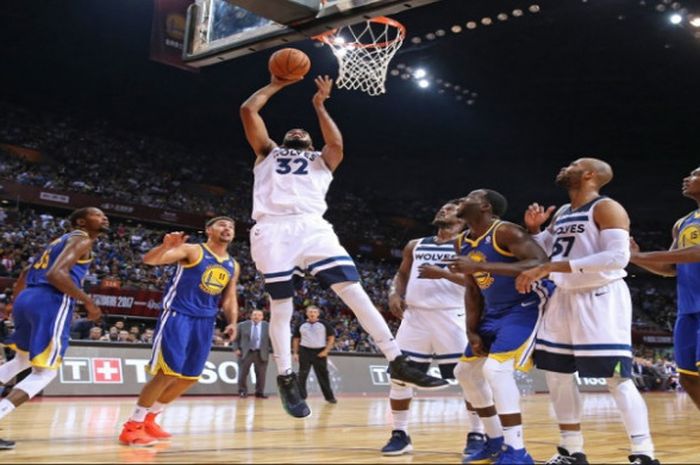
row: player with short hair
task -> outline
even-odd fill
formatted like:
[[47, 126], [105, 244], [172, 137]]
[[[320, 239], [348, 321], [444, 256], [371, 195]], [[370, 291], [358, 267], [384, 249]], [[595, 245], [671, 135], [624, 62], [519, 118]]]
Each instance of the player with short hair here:
[[640, 252], [638, 245], [632, 240], [631, 262], [656, 274], [664, 276], [677, 276], [678, 313], [673, 333], [675, 358], [678, 368], [680, 384], [700, 410], [700, 324], [700, 168], [696, 168], [683, 181], [682, 194], [696, 202], [698, 208], [677, 221], [672, 230], [673, 241], [669, 251]]
[[343, 159], [343, 139], [340, 131], [325, 107], [325, 102], [330, 96], [333, 82], [328, 76], [315, 78], [317, 90], [312, 100], [324, 142], [321, 151], [315, 150], [309, 133], [302, 129], [292, 129], [285, 134], [282, 145], [278, 146], [270, 137], [260, 112], [272, 96], [285, 87], [301, 80], [284, 81], [272, 75], [271, 82], [257, 91], [241, 105], [240, 114], [247, 139], [255, 154], [253, 199], [253, 219], [257, 222], [251, 230], [251, 254], [265, 281], [265, 289], [270, 295], [270, 335], [278, 371], [277, 381], [283, 406], [290, 415], [301, 418], [311, 415], [311, 411], [300, 395], [297, 378], [292, 369], [290, 320], [293, 312], [292, 300], [296, 282], [307, 272], [332, 289], [355, 314], [361, 324], [389, 360], [389, 370], [392, 380], [427, 389], [445, 388], [448, 383], [444, 380], [430, 376], [407, 364], [386, 323], [359, 282], [359, 275], [352, 259], [340, 244], [331, 224], [323, 218], [327, 206], [325, 198], [335, 171]]
[[464, 274], [468, 345], [455, 373], [472, 404], [484, 423], [487, 439], [481, 449], [465, 456], [462, 463], [489, 463], [493, 460], [498, 464], [534, 464], [524, 444], [519, 390], [514, 377], [515, 370], [528, 371], [532, 365], [531, 356], [540, 317], [553, 287], [548, 280], [535, 281], [523, 296], [515, 289], [515, 278], [520, 272], [545, 261], [547, 257], [542, 249], [522, 227], [500, 219], [506, 211], [508, 201], [499, 193], [489, 189], [480, 189], [471, 192], [462, 202], [460, 216], [465, 219], [468, 230], [457, 238], [457, 247], [461, 256], [450, 261], [450, 270]]
[[[0, 367], [0, 384], [5, 384], [25, 369], [32, 368], [31, 373], [14, 387], [5, 399], [0, 400], [0, 419], [43, 390], [56, 376], [69, 343], [70, 324], [76, 299], [82, 301], [87, 311], [88, 318], [95, 321], [101, 317], [101, 310], [82, 289], [82, 284], [92, 258], [92, 248], [98, 236], [109, 229], [109, 220], [99, 208], [87, 207], [73, 211], [68, 218], [73, 229], [50, 243], [33, 263], [22, 271], [15, 288], [16, 298], [13, 305], [14, 332], [5, 343], [17, 352], [14, 358]], [[14, 449], [14, 442], [0, 439], [0, 449]]]
[[169, 440], [171, 435], [156, 423], [156, 418], [164, 409], [196, 383], [201, 375], [210, 352], [217, 313], [220, 306], [229, 322], [224, 331], [231, 339], [235, 338], [238, 310], [236, 287], [240, 273], [240, 266], [226, 251], [236, 235], [234, 219], [222, 215], [207, 221], [205, 230], [208, 239], [205, 243], [191, 244], [186, 243], [188, 237], [182, 232], [174, 232], [165, 235], [161, 244], [147, 252], [143, 257], [144, 263], [155, 266], [177, 264], [177, 268], [163, 294], [162, 309], [153, 339], [152, 355], [149, 366], [153, 378], [143, 387], [132, 415], [124, 425], [119, 438], [120, 443], [131, 446], [149, 446], [161, 440]]
[[537, 367], [545, 371], [550, 396], [560, 428], [560, 442], [556, 453], [548, 463], [557, 464], [587, 464], [580, 425], [582, 410], [581, 400], [574, 373], [582, 377], [605, 378], [610, 392], [620, 412], [631, 443], [630, 463], [646, 465], [657, 464], [649, 427], [647, 406], [632, 380], [632, 350], [631, 341], [632, 303], [628, 287], [624, 280], [629, 259], [629, 217], [624, 208], [616, 201], [600, 194], [600, 190], [613, 179], [613, 170], [607, 162], [593, 158], [580, 158], [560, 170], [555, 183], [567, 190], [570, 201], [555, 213], [549, 226], [542, 233], [539, 228], [552, 214], [554, 207], [546, 209], [533, 203], [524, 215], [527, 228], [550, 254], [551, 261], [523, 272], [516, 280], [520, 292], [526, 292], [534, 281], [549, 275], [557, 286], [539, 329], [534, 357]]

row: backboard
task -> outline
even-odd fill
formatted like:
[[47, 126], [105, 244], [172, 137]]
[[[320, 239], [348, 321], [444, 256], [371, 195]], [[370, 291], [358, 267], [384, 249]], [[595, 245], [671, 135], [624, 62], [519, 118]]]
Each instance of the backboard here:
[[288, 44], [309, 38], [333, 28], [359, 22], [373, 17], [393, 14], [438, 1], [434, 0], [330, 0], [323, 2], [319, 0], [196, 0], [188, 9], [186, 31], [182, 58], [188, 65], [198, 67], [210, 65], [269, 48]]

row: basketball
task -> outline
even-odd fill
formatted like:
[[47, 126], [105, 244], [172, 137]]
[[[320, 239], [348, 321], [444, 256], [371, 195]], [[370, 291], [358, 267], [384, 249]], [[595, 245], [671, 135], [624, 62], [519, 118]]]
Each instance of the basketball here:
[[305, 53], [300, 50], [292, 48], [284, 48], [272, 54], [268, 62], [269, 71], [275, 76], [281, 79], [292, 80], [301, 78], [309, 72], [311, 64], [309, 57]]

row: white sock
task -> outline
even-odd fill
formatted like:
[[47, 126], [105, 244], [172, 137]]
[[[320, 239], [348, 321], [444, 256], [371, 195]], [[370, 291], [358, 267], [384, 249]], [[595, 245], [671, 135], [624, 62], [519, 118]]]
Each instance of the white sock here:
[[407, 433], [407, 429], [409, 413], [409, 410], [392, 410], [392, 414], [393, 430], [399, 430], [403, 431]]
[[523, 449], [524, 447], [523, 432], [522, 425], [517, 425], [515, 426], [511, 426], [503, 427], [504, 439], [504, 443], [512, 447], [516, 450]]
[[332, 288], [345, 304], [353, 311], [364, 330], [368, 332], [376, 344], [390, 362], [402, 354], [391, 333], [387, 324], [365, 291], [359, 283], [355, 282], [350, 284], [346, 283], [333, 284]]
[[128, 419], [131, 421], [140, 422], [144, 422], [146, 416], [149, 412], [150, 408], [141, 406], [137, 404], [130, 418]]
[[475, 411], [471, 410], [467, 410], [469, 420], [470, 424], [470, 433], [476, 433], [483, 434], [485, 433], [484, 424], [481, 419]]
[[483, 423], [486, 434], [489, 438], [496, 438], [504, 436], [504, 432], [498, 415], [494, 415], [490, 417], [481, 417], [482, 424]]
[[149, 410], [149, 413], [158, 414], [159, 414], [164, 410], [167, 405], [156, 401]]
[[280, 375], [286, 375], [292, 372], [291, 340], [292, 338], [290, 324], [293, 312], [293, 303], [291, 298], [278, 300], [274, 299], [270, 299], [270, 310], [269, 333], [270, 338], [274, 351], [273, 356], [276, 362], [278, 373]]
[[11, 413], [15, 409], [15, 405], [10, 402], [10, 401], [6, 399], [2, 399], [1, 401], [0, 399], [0, 419], [4, 418], [6, 416]]
[[651, 438], [648, 417], [648, 410], [645, 402], [632, 380], [628, 379], [621, 381], [615, 378], [607, 378], [608, 386], [619, 410], [631, 443], [631, 450], [633, 454], [642, 454], [654, 459], [654, 447]]
[[584, 440], [582, 432], [580, 430], [576, 431], [566, 430], [560, 430], [560, 446], [565, 449], [571, 454], [578, 453], [583, 453], [584, 449], [583, 448]]

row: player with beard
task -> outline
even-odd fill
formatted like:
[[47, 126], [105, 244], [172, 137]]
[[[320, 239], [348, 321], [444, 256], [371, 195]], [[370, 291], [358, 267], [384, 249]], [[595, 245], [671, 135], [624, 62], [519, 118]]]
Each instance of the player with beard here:
[[253, 219], [257, 222], [251, 230], [251, 254], [258, 270], [263, 274], [271, 302], [270, 335], [278, 371], [277, 383], [283, 407], [292, 416], [303, 419], [312, 413], [300, 393], [296, 375], [292, 370], [290, 323], [293, 311], [292, 298], [300, 278], [307, 272], [332, 289], [355, 314], [361, 324], [390, 362], [389, 372], [393, 381], [426, 389], [447, 388], [447, 381], [427, 375], [417, 368], [409, 365], [406, 357], [402, 354], [386, 323], [359, 282], [359, 275], [352, 259], [340, 244], [331, 224], [322, 218], [327, 208], [325, 198], [335, 171], [343, 159], [343, 139], [340, 131], [325, 107], [325, 102], [330, 96], [333, 82], [328, 76], [315, 78], [317, 90], [312, 101], [325, 144], [319, 152], [314, 149], [310, 135], [304, 129], [292, 129], [286, 133], [282, 145], [278, 146], [270, 137], [265, 124], [259, 113], [273, 95], [285, 87], [299, 81], [285, 81], [273, 76], [270, 83], [257, 91], [241, 105], [240, 114], [247, 139], [255, 154], [253, 200]]
[[155, 266], [177, 264], [177, 268], [163, 294], [162, 309], [153, 339], [152, 355], [149, 366], [153, 378], [143, 387], [132, 415], [124, 425], [119, 438], [120, 443], [131, 446], [149, 446], [161, 440], [169, 440], [171, 435], [156, 422], [156, 417], [173, 401], [183, 394], [198, 381], [210, 353], [216, 317], [220, 306], [229, 322], [224, 331], [231, 340], [235, 338], [238, 314], [238, 308], [236, 288], [241, 266], [228, 254], [228, 248], [234, 238], [235, 226], [233, 219], [223, 216], [210, 219], [206, 224], [207, 242], [198, 244], [186, 244], [188, 236], [181, 232], [174, 232], [165, 235], [162, 243], [145, 254], [143, 258], [144, 263]]
[[677, 276], [678, 312], [674, 330], [674, 351], [680, 377], [680, 383], [698, 408], [700, 408], [700, 315], [700, 167], [683, 180], [682, 194], [696, 202], [698, 208], [677, 221], [672, 230], [673, 241], [669, 251], [640, 252], [637, 244], [632, 240], [632, 249], [631, 262], [661, 276]]
[[[109, 229], [109, 221], [100, 209], [92, 207], [77, 209], [68, 217], [73, 230], [50, 243], [36, 260], [22, 272], [15, 287], [16, 298], [13, 306], [14, 332], [5, 342], [17, 352], [15, 358], [0, 367], [0, 384], [5, 384], [25, 369], [32, 368], [31, 373], [14, 387], [5, 399], [0, 400], [0, 420], [40, 392], [56, 377], [69, 343], [70, 324], [76, 299], [82, 301], [90, 320], [97, 321], [101, 315], [101, 310], [82, 289], [82, 283], [92, 260], [92, 248], [98, 236]], [[14, 449], [14, 442], [0, 439], [0, 449]]]
[[[435, 235], [412, 240], [404, 248], [402, 261], [389, 289], [389, 304], [392, 314], [402, 320], [396, 336], [398, 344], [404, 354], [408, 356], [411, 364], [426, 372], [433, 360], [437, 362], [443, 379], [454, 378], [454, 369], [467, 343], [464, 298], [463, 275], [447, 270], [444, 261], [455, 256], [454, 240], [464, 230], [464, 221], [457, 216], [460, 200], [452, 200], [441, 207], [432, 223], [438, 229]], [[392, 411], [392, 430], [391, 438], [381, 451], [383, 455], [400, 455], [412, 451], [412, 443], [407, 431], [409, 408], [413, 394], [412, 387], [393, 385], [390, 391], [390, 403]], [[483, 425], [475, 411], [466, 402], [471, 425], [464, 454], [470, 454], [481, 447], [485, 440]]]
[[545, 371], [549, 392], [560, 429], [560, 442], [557, 452], [548, 463], [557, 464], [586, 464], [587, 459], [584, 453], [581, 429], [581, 400], [574, 374], [577, 370], [580, 377], [605, 378], [610, 392], [620, 411], [631, 445], [630, 462], [643, 465], [657, 464], [649, 428], [647, 407], [631, 378], [632, 354], [631, 338], [632, 306], [629, 290], [623, 278], [630, 257], [629, 234], [630, 221], [626, 211], [619, 203], [598, 193], [614, 177], [609, 163], [593, 158], [581, 158], [562, 168], [556, 179], [556, 184], [567, 190], [570, 201], [555, 213], [549, 226], [540, 234], [540, 226], [552, 215], [553, 206], [545, 210], [537, 204], [531, 204], [525, 215], [525, 225], [549, 254], [551, 261], [523, 272], [515, 281], [519, 291], [526, 292], [534, 281], [549, 275], [557, 286], [539, 329], [534, 357], [537, 367]]

